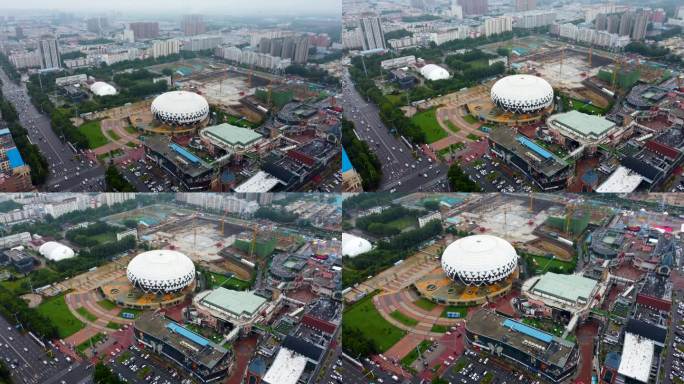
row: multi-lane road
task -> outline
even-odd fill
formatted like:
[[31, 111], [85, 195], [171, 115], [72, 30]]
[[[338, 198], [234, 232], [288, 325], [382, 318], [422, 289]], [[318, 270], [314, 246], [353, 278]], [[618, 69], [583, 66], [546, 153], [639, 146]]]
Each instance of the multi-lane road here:
[[348, 73], [343, 74], [343, 96], [341, 101], [346, 119], [354, 123], [356, 133], [376, 154], [382, 164], [383, 177], [379, 189], [383, 191], [399, 191], [404, 192], [427, 191], [447, 191], [448, 185], [446, 175], [449, 167], [431, 161], [420, 151], [416, 151], [415, 157], [413, 150], [400, 139], [392, 135], [389, 130], [380, 119], [378, 106], [364, 99], [355, 89]]
[[0, 358], [11, 374], [15, 384], [60, 384], [64, 383], [75, 384], [87, 384], [92, 383], [92, 368], [89, 362], [73, 362], [67, 361], [66, 356], [55, 348], [48, 345], [44, 348], [36, 341], [27, 334], [18, 331], [6, 320], [0, 315]]
[[48, 191], [100, 191], [104, 189], [104, 169], [96, 162], [89, 163], [82, 155], [80, 160], [76, 158], [76, 154], [69, 144], [63, 141], [55, 134], [50, 125], [50, 117], [40, 112], [31, 102], [26, 88], [23, 83], [18, 85], [9, 80], [5, 73], [0, 68], [0, 78], [3, 82], [2, 89], [5, 98], [13, 104], [18, 113], [21, 124], [27, 130], [31, 142], [37, 145], [47, 161], [50, 174], [45, 184], [39, 188]]

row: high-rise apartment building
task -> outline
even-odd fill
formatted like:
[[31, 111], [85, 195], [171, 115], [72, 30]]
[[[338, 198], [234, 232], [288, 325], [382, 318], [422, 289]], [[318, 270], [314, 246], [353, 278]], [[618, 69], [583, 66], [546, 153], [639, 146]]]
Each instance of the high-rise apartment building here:
[[515, 3], [516, 7], [516, 11], [528, 11], [536, 9], [536, 0], [516, 0]]
[[384, 33], [382, 29], [381, 20], [379, 17], [369, 17], [360, 19], [360, 25], [363, 41], [362, 40], [364, 50], [381, 49], [386, 49]]
[[294, 52], [293, 61], [295, 63], [305, 63], [308, 61], [309, 43], [309, 36], [301, 36], [297, 38]]
[[174, 39], [165, 40], [157, 41], [153, 42], [151, 49], [151, 55], [155, 58], [157, 58], [174, 54], [178, 54], [180, 51], [180, 44], [179, 40]]
[[633, 40], [640, 41], [645, 39], [646, 32], [650, 17], [650, 11], [640, 9], [634, 16], [634, 21], [630, 35]]
[[464, 16], [477, 15], [485, 15], [488, 11], [488, 0], [458, 0], [458, 4], [462, 6]]
[[158, 22], [135, 22], [129, 24], [129, 29], [133, 31], [135, 40], [146, 39], [151, 39], [159, 37], [159, 26]]
[[86, 20], [87, 30], [92, 33], [100, 34], [109, 27], [109, 20], [105, 17], [95, 17]]
[[41, 69], [51, 69], [55, 68], [57, 69], [61, 68], [61, 60], [60, 56], [58, 43], [57, 39], [53, 38], [44, 38], [39, 41], [38, 47], [41, 58]]
[[206, 25], [203, 19], [203, 15], [186, 15], [182, 18], [181, 25], [181, 30], [185, 36], [191, 36], [201, 34], [206, 32]]

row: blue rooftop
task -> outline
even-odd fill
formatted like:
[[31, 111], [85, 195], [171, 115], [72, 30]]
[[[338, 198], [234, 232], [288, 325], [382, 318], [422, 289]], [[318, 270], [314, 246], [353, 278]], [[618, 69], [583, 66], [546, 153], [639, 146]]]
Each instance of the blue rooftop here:
[[7, 128], [3, 128], [5, 129], [0, 129], [0, 136], [4, 136], [5, 135], [10, 134], [10, 130]]
[[196, 156], [184, 148], [174, 143], [171, 143], [170, 146], [173, 150], [194, 164], [198, 164], [200, 163], [200, 159]]
[[342, 150], [342, 171], [343, 173], [349, 171], [353, 169], [353, 167], [344, 148]]
[[549, 343], [553, 340], [553, 336], [537, 329], [511, 319], [508, 319], [503, 322], [504, 327], [507, 327], [513, 330], [547, 343]]
[[207, 346], [210, 342], [203, 337], [175, 323], [169, 322], [166, 327], [170, 330], [201, 346], [203, 347]]
[[550, 152], [523, 136], [517, 136], [516, 140], [521, 144], [535, 152], [546, 160], [554, 156]]
[[7, 150], [6, 152], [9, 162], [11, 170], [12, 169], [19, 167], [26, 165], [25, 164], [20, 154], [18, 148], [14, 147]]

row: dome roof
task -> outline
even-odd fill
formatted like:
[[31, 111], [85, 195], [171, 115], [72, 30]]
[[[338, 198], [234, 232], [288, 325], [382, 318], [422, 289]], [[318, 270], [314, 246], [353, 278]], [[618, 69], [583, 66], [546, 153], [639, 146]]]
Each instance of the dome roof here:
[[206, 119], [209, 113], [209, 107], [208, 103], [204, 97], [196, 93], [185, 91], [172, 91], [161, 94], [154, 99], [151, 106], [151, 110], [157, 119], [164, 122], [172, 124], [192, 124]]
[[491, 88], [490, 95], [493, 102], [499, 107], [507, 111], [517, 113], [530, 113], [542, 110], [550, 106], [553, 101], [553, 89], [549, 83], [542, 78], [531, 75], [511, 75], [498, 80]]
[[195, 268], [193, 262], [185, 254], [171, 250], [154, 250], [141, 253], [134, 257], [129, 263], [127, 267], [127, 277], [132, 284], [146, 291], [165, 292], [170, 292], [180, 290], [189, 285], [194, 280], [195, 274]]
[[346, 233], [342, 233], [342, 255], [345, 256], [354, 257], [360, 254], [370, 251], [372, 247], [371, 243], [367, 240], [357, 236], [350, 234]]
[[445, 79], [449, 78], [449, 72], [445, 69], [437, 65], [433, 64], [427, 64], [420, 69], [420, 74], [424, 77], [429, 80], [436, 80]]
[[117, 92], [115, 88], [114, 87], [107, 83], [98, 81], [98, 82], [93, 83], [90, 87], [91, 93], [92, 91], [95, 95], [100, 96], [115, 95]]
[[513, 271], [517, 265], [518, 256], [512, 245], [506, 240], [490, 235], [475, 235], [459, 239], [450, 244], [445, 250], [441, 260], [442, 268], [449, 277], [467, 284], [473, 285], [490, 284], [508, 277]]
[[39, 252], [41, 255], [49, 260], [56, 261], [67, 259], [74, 257], [74, 252], [71, 248], [64, 245], [60, 243], [54, 241], [50, 241], [40, 245]]

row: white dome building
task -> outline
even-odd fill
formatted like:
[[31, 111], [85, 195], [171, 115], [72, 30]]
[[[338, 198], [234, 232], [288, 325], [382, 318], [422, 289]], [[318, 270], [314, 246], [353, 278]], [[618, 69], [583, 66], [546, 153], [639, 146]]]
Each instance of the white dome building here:
[[345, 256], [354, 257], [360, 254], [370, 251], [372, 247], [371, 243], [367, 240], [363, 238], [350, 234], [346, 233], [342, 233], [342, 255]]
[[505, 279], [512, 274], [517, 265], [518, 259], [516, 251], [508, 241], [491, 235], [473, 235], [456, 240], [447, 247], [442, 255], [441, 264], [444, 271], [451, 279], [467, 285], [481, 285], [492, 284]]
[[129, 263], [127, 267], [127, 276], [129, 281], [136, 287], [146, 292], [159, 293], [171, 293], [179, 291], [190, 285], [195, 280], [195, 268], [193, 262], [185, 255], [179, 252], [171, 250], [154, 250], [141, 253], [134, 257]]
[[62, 244], [58, 242], [53, 241], [49, 241], [41, 245], [39, 249], [39, 253], [44, 257], [49, 260], [54, 261], [58, 261], [68, 259], [74, 257], [75, 255], [74, 251], [69, 247]]
[[172, 91], [161, 94], [154, 99], [151, 105], [151, 111], [157, 120], [164, 123], [174, 125], [192, 125], [204, 121], [209, 116], [209, 104], [203, 96], [192, 92], [184, 91]]
[[97, 96], [103, 96], [116, 95], [117, 93], [116, 89], [111, 85], [107, 83], [98, 81], [98, 82], [93, 83], [90, 87], [91, 92]]
[[450, 75], [448, 71], [442, 67], [434, 64], [427, 64], [420, 69], [420, 74], [428, 80], [432, 81], [444, 79], [448, 79]]
[[539, 112], [547, 108], [552, 104], [554, 95], [552, 86], [545, 80], [539, 77], [531, 75], [511, 75], [498, 80], [492, 87], [490, 93], [491, 99], [496, 106], [506, 111], [519, 114]]

